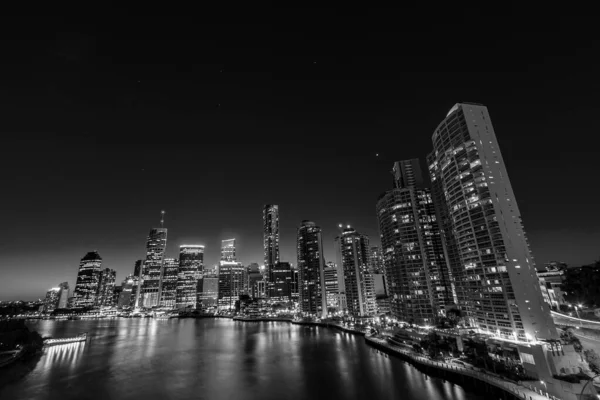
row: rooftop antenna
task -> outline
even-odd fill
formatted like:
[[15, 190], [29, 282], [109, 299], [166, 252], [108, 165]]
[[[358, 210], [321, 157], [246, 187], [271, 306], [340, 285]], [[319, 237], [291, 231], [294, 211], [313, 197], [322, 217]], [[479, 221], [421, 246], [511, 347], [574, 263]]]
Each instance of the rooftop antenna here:
[[163, 209], [161, 212], [161, 219], [160, 224], [161, 222], [161, 228], [164, 228], [164, 220], [165, 212]]

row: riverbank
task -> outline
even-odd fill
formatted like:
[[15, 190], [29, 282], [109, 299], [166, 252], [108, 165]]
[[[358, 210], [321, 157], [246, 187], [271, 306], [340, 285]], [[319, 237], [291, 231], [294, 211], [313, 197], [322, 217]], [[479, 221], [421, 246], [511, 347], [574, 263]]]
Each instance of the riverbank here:
[[517, 399], [536, 400], [541, 400], [551, 398], [536, 392], [516, 383], [505, 380], [462, 366], [438, 361], [434, 361], [418, 355], [411, 350], [406, 349], [390, 344], [386, 340], [370, 336], [365, 336], [366, 343], [383, 352], [397, 356], [423, 370], [427, 374], [440, 376], [445, 379], [449, 379], [458, 384], [463, 384], [467, 383], [476, 387], [478, 382], [487, 385], [484, 389], [488, 392], [498, 390]]

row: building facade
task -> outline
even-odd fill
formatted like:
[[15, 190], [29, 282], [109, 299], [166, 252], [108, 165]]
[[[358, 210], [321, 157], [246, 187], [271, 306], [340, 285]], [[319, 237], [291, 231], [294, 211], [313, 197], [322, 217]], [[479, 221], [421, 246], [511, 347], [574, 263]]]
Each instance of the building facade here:
[[390, 309], [393, 316], [403, 321], [429, 325], [445, 315], [446, 307], [454, 303], [440, 230], [430, 188], [425, 186], [418, 160], [397, 161], [393, 166], [394, 188], [381, 195], [376, 206], [382, 245]]
[[258, 285], [258, 282], [263, 281], [263, 274], [261, 273], [259, 265], [256, 263], [251, 263], [247, 268], [247, 279], [248, 295], [255, 299], [261, 298]]
[[451, 280], [459, 307], [466, 313], [471, 324], [482, 331], [505, 338], [523, 341], [539, 339], [559, 339], [547, 304], [543, 300], [532, 257], [521, 219], [519, 210], [487, 108], [481, 105], [460, 102], [452, 108], [433, 134], [433, 150], [428, 157], [429, 170], [447, 255]]
[[383, 274], [385, 269], [384, 262], [383, 254], [379, 246], [371, 246], [370, 250], [369, 259], [369, 269], [372, 274]]
[[60, 291], [61, 291], [60, 287], [55, 287], [48, 290], [45, 297], [44, 301], [43, 310], [46, 313], [50, 313], [57, 309], [60, 298]]
[[102, 306], [107, 307], [113, 305], [113, 295], [115, 287], [116, 279], [116, 271], [110, 268], [106, 268], [101, 270], [99, 275], [98, 290], [96, 300], [96, 305], [100, 307]]
[[331, 262], [327, 262], [324, 271], [324, 275], [326, 298], [328, 313], [332, 312], [336, 312], [340, 310], [339, 291], [339, 282], [338, 269], [335, 263]]
[[279, 261], [279, 214], [278, 205], [268, 205], [263, 206], [263, 236], [264, 258], [264, 265], [267, 271], [269, 286], [269, 295], [273, 290], [274, 283], [272, 280], [272, 270]]
[[176, 307], [177, 287], [178, 283], [179, 265], [179, 260], [172, 258], [164, 258], [161, 288], [160, 307], [171, 309]]
[[142, 273], [142, 285], [140, 305], [146, 308], [152, 308], [160, 305], [161, 283], [163, 264], [167, 240], [167, 228], [155, 228], [150, 231], [147, 239], [146, 252], [146, 258], [143, 264]]
[[242, 264], [234, 261], [221, 261], [219, 266], [218, 285], [218, 307], [220, 311], [234, 310], [236, 303], [239, 299], [240, 295], [244, 294], [246, 269]]
[[64, 282], [60, 284], [59, 285], [60, 290], [59, 301], [57, 307], [59, 309], [63, 309], [68, 308], [68, 304], [70, 291], [69, 287], [68, 282]]
[[298, 229], [297, 240], [297, 263], [299, 274], [299, 309], [303, 314], [312, 315], [316, 315], [325, 317], [327, 313], [327, 302], [325, 290], [325, 285], [324, 272], [325, 264], [323, 252], [322, 233], [320, 228], [313, 221], [304, 220]]
[[72, 301], [73, 307], [93, 307], [96, 303], [100, 273], [102, 263], [102, 259], [96, 251], [89, 252], [81, 259], [76, 283]]
[[221, 261], [234, 262], [236, 261], [236, 253], [235, 238], [231, 239], [222, 240], [221, 251]]
[[288, 302], [292, 300], [292, 280], [293, 278], [290, 263], [286, 262], [277, 262], [271, 269], [269, 280], [270, 283], [269, 288], [269, 298], [273, 301], [284, 302]]
[[343, 230], [342, 235], [335, 238], [337, 258], [337, 263], [343, 276], [343, 282], [340, 286], [339, 290], [341, 295], [345, 296], [345, 307], [344, 311], [353, 316], [367, 316], [374, 315], [376, 311], [375, 298], [375, 292], [373, 278], [369, 270], [369, 240], [367, 236], [359, 233], [349, 226]]
[[177, 294], [176, 304], [177, 308], [190, 308], [195, 309], [197, 304], [197, 294], [198, 280], [202, 277], [204, 270], [204, 245], [183, 245], [180, 246], [177, 288], [176, 292]]
[[198, 280], [198, 299], [197, 308], [205, 310], [216, 310], [217, 306], [218, 298], [219, 282], [219, 278], [217, 274], [205, 273], [202, 278]]

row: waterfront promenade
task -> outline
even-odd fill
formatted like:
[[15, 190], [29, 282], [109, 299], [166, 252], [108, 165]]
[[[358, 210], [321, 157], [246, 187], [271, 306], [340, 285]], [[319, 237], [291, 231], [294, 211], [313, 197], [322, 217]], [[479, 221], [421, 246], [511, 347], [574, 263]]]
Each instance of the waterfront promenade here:
[[541, 394], [522, 385], [520, 385], [482, 373], [466, 367], [439, 361], [434, 361], [418, 355], [412, 351], [389, 343], [386, 340], [369, 336], [365, 336], [366, 342], [377, 348], [381, 348], [393, 354], [399, 355], [415, 364], [419, 364], [424, 366], [437, 368], [441, 370], [463, 375], [479, 380], [508, 392], [518, 398], [526, 400], [549, 400], [547, 399], [561, 400], [546, 393]]

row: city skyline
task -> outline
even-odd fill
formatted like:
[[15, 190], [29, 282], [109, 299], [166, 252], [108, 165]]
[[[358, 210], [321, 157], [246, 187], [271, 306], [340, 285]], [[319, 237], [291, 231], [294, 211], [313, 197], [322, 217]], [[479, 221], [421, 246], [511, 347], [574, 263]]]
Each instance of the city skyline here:
[[[299, 26], [299, 36], [287, 27], [252, 25], [225, 30], [203, 25], [181, 35], [177, 29], [161, 31], [159, 41], [143, 35], [154, 28], [150, 18], [133, 31], [131, 21], [120, 21], [101, 29], [92, 24], [64, 26], [43, 18], [31, 18], [27, 24], [34, 32], [25, 33], [18, 23], [11, 32], [31, 40], [7, 40], [0, 98], [4, 106], [7, 154], [0, 161], [6, 176], [3, 205], [7, 227], [0, 254], [0, 267], [7, 273], [0, 286], [3, 299], [38, 298], [57, 282], [68, 280], [72, 288], [79, 258], [97, 249], [107, 267], [116, 270], [120, 279], [130, 273], [132, 260], [143, 259], [146, 231], [158, 225], [160, 210], [166, 210], [165, 227], [169, 229], [166, 257], [176, 257], [179, 244], [198, 243], [206, 245], [205, 265], [218, 264], [220, 240], [236, 237], [239, 259], [245, 264], [264, 260], [261, 206], [276, 203], [280, 209], [280, 260], [294, 263], [296, 227], [302, 220], [309, 219], [322, 226], [325, 260], [335, 260], [334, 240], [339, 222], [357, 227], [377, 245], [379, 236], [373, 202], [390, 182], [389, 167], [397, 160], [424, 159], [431, 146], [431, 134], [451, 107], [461, 101], [483, 103], [489, 108], [536, 262], [563, 261], [571, 265], [589, 264], [597, 258], [599, 210], [594, 207], [594, 180], [599, 171], [591, 153], [593, 146], [564, 146], [565, 134], [586, 142], [598, 128], [593, 113], [598, 104], [589, 71], [596, 65], [589, 39], [578, 35], [574, 41], [562, 24], [558, 32], [545, 32], [543, 41], [526, 26], [517, 24], [509, 34], [492, 22], [470, 41], [442, 41], [438, 35], [405, 34], [397, 23], [373, 25], [371, 33], [344, 39], [319, 34], [330, 22], [321, 20], [315, 30]], [[470, 10], [460, 17], [466, 22], [490, 17]], [[353, 26], [361, 20], [353, 17], [336, 23]], [[442, 32], [452, 32], [457, 24], [441, 23]], [[571, 196], [591, 186], [590, 196]], [[587, 209], [586, 218], [576, 218], [576, 209]], [[177, 187], [186, 187], [185, 196], [173, 195]], [[367, 137], [359, 146], [351, 137]], [[156, 162], [158, 142], [162, 162]], [[403, 53], [389, 51], [402, 46]]]

